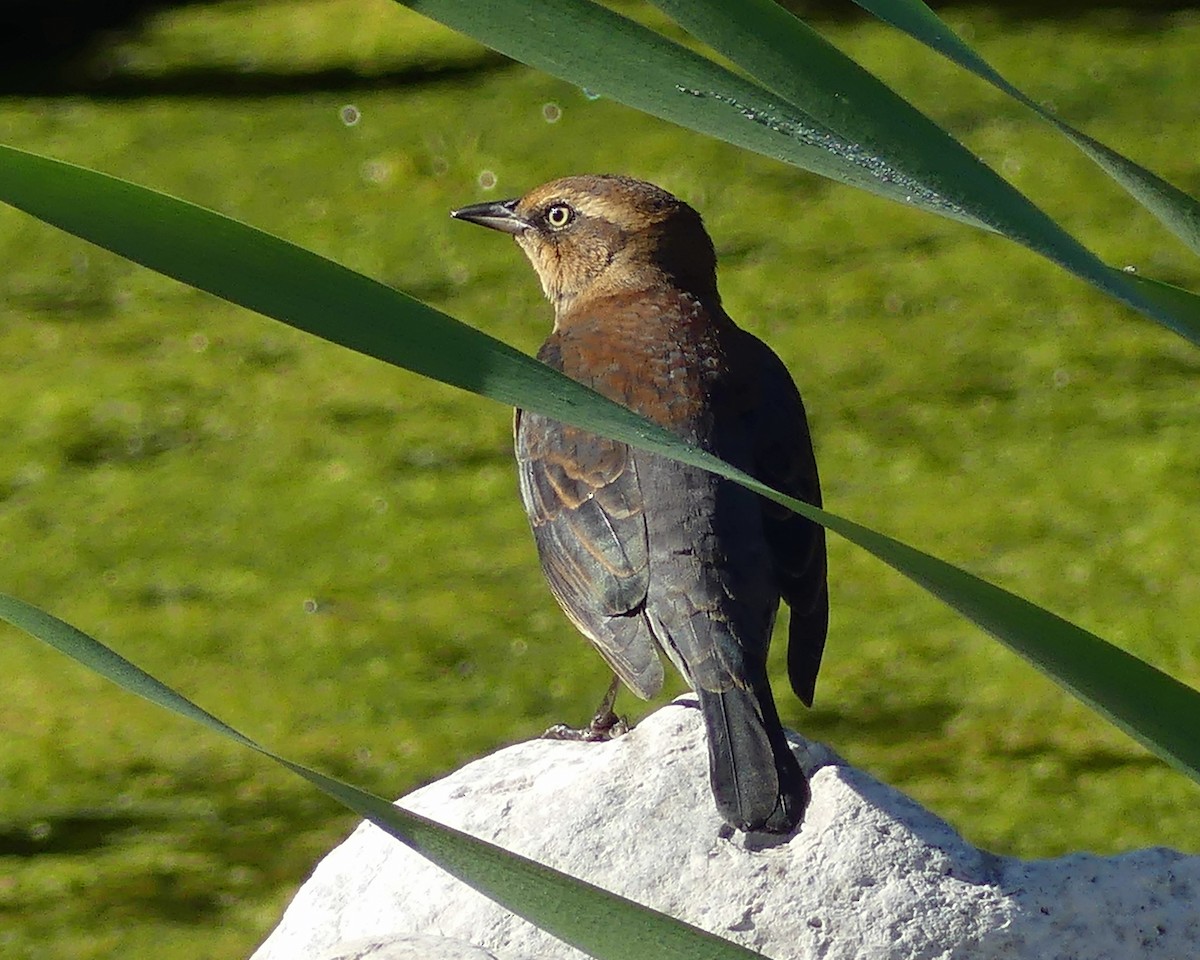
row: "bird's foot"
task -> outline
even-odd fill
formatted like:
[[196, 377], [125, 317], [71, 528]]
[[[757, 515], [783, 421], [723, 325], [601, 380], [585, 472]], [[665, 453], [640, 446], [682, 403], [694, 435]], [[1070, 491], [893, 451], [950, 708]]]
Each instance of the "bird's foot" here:
[[580, 728], [574, 728], [564, 724], [557, 724], [549, 728], [542, 735], [543, 739], [565, 740], [587, 742], [600, 742], [614, 739], [627, 733], [629, 729], [627, 722], [616, 714], [613, 708], [620, 681], [615, 677], [600, 706], [587, 726]]
[[588, 725], [580, 728], [572, 727], [566, 724], [556, 724], [546, 730], [542, 735], [543, 739], [589, 742], [600, 742], [614, 739], [627, 733], [629, 729], [627, 722], [610, 710], [606, 716], [596, 715]]

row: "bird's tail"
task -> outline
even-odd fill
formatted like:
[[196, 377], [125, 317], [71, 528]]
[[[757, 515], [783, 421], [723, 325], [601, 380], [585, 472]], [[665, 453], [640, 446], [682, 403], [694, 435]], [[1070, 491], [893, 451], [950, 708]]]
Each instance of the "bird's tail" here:
[[764, 683], [755, 690], [732, 689], [721, 692], [696, 690], [706, 727], [712, 791], [718, 811], [727, 823], [741, 830], [788, 834], [802, 818], [810, 796], [808, 782], [788, 744], [768, 685]]

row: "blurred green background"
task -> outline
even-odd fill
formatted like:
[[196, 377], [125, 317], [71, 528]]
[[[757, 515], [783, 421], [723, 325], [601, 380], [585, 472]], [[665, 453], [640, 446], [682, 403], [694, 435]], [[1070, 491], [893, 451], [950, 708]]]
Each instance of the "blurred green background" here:
[[[0, 97], [0, 141], [107, 171], [229, 213], [403, 289], [532, 353], [551, 319], [529, 266], [509, 241], [449, 220], [449, 207], [511, 195], [564, 173], [621, 171], [658, 182], [700, 208], [717, 243], [728, 310], [783, 355], [806, 396], [830, 508], [965, 566], [1091, 629], [1195, 686], [1200, 679], [1194, 624], [1200, 611], [1196, 350], [1010, 243], [794, 171], [664, 124], [507, 62], [385, 0], [256, 0], [168, 9], [90, 55], [72, 93]], [[267, 745], [384, 795], [398, 795], [493, 749], [590, 714], [607, 680], [602, 664], [559, 612], [541, 578], [516, 492], [507, 409], [347, 353], [154, 275], [0, 207], [0, 587], [71, 620]], [[266, 762], [118, 691], [12, 630], [0, 637], [0, 953], [11, 958], [246, 957], [317, 858], [349, 830], [354, 819]], [[858, 550], [830, 540], [833, 626], [813, 712], [784, 693], [781, 643], [773, 656], [783, 720], [930, 806], [977, 844], [1028, 857], [1165, 844], [1196, 852], [1196, 789], [959, 617]], [[1059, 20], [1010, 18], [988, 8], [954, 7], [946, 18], [1003, 72], [1063, 116], [1196, 194], [1200, 15], [1112, 10]], [[1074, 150], [1008, 100], [879, 25], [852, 18], [821, 26], [828, 36], [953, 131], [1109, 261], [1196, 289], [1198, 263]], [[635, 719], [654, 706], [622, 700]]]

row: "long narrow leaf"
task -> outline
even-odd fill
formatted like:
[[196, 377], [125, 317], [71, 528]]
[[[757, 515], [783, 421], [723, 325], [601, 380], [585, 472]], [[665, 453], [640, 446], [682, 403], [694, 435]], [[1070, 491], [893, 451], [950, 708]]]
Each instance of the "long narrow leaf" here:
[[151, 269], [312, 334], [439, 381], [515, 406], [532, 392], [541, 397], [542, 412], [572, 423], [577, 405], [593, 403], [591, 413], [607, 429], [670, 440], [670, 435], [612, 402], [592, 403], [598, 397], [511, 347], [389, 287], [285, 241], [203, 208], [107, 175], [0, 145], [0, 200]]
[[773, 0], [740, 0], [736, 5], [719, 0], [651, 0], [695, 36], [727, 56], [784, 101], [804, 109], [841, 136], [859, 142], [868, 155], [884, 157], [984, 223], [1200, 345], [1200, 299], [1167, 304], [1143, 296], [1138, 286], [1108, 267], [1029, 200], [970, 153], [944, 131]]
[[1095, 635], [995, 585], [900, 542], [837, 517], [827, 516], [819, 522], [865, 549], [972, 620], [1149, 749], [1200, 784], [1200, 692]]
[[812, 171], [962, 221], [997, 231], [1038, 253], [1200, 346], [1200, 298], [1178, 298], [1170, 305], [1144, 297], [1137, 286], [1112, 270], [933, 122], [771, 0], [652, 0], [698, 37], [711, 44], [769, 88], [769, 92], [590, 0], [397, 0], [407, 6], [527, 64], [651, 114]]
[[831, 130], [798, 106], [784, 104], [758, 85], [591, 0], [397, 0], [417, 12], [472, 37], [513, 58], [585, 89], [677, 124], [868, 191], [986, 229], [987, 223], [942, 195], [931, 184], [886, 156], [876, 155]]
[[[515, 350], [408, 297], [305, 250], [213, 212], [92, 171], [0, 147], [0, 198], [60, 227], [175, 278], [342, 345], [485, 396], [529, 409], [716, 472], [795, 510], [856, 543], [936, 595], [1016, 650], [1169, 762], [1200, 782], [1200, 740], [1190, 735], [1200, 711], [1200, 694], [1072, 624], [942, 561], [840, 517], [788, 498]], [[1175, 294], [1165, 285], [1147, 285], [1166, 302]]]
[[261, 754], [288, 769], [493, 900], [569, 944], [601, 960], [640, 960], [649, 956], [688, 960], [748, 960], [762, 956], [683, 922], [454, 829], [398, 807], [385, 800], [278, 755], [228, 725], [77, 628], [17, 598], [0, 593], [0, 618], [56, 649], [123, 688]]
[[984, 80], [1030, 109], [1069, 139], [1195, 252], [1200, 253], [1200, 202], [1147, 169], [1071, 126], [1015, 87], [954, 33], [948, 25], [921, 0], [854, 0], [858, 5]]

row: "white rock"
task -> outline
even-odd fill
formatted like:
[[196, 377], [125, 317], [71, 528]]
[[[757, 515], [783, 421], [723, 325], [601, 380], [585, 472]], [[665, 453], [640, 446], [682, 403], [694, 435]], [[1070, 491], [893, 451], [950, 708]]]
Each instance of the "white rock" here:
[[[444, 937], [404, 935], [384, 935], [338, 944], [334, 949], [312, 956], [312, 960], [498, 960], [495, 954], [463, 941]], [[307, 958], [311, 956], [306, 951], [292, 955]]]
[[[966, 844], [948, 825], [903, 795], [843, 762], [823, 747], [792, 738], [813, 786], [812, 802], [799, 833], [781, 840], [731, 832], [717, 816], [709, 793], [702, 723], [698, 711], [680, 700], [645, 719], [628, 735], [606, 744], [535, 740], [499, 751], [403, 798], [405, 807], [643, 903], [777, 959], [892, 960], [1061, 958], [1175, 960], [1200, 957], [1200, 858], [1156, 848], [1110, 858], [1082, 855], [1031, 862], [996, 856]], [[584, 956], [489, 901], [371, 825], [365, 824], [320, 863], [253, 960], [397, 960], [412, 957], [464, 960], [573, 960]], [[413, 952], [402, 952], [413, 937], [446, 938], [436, 949], [429, 938]]]

